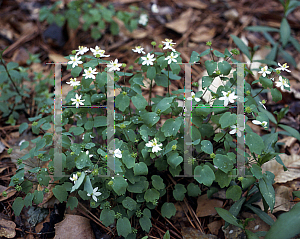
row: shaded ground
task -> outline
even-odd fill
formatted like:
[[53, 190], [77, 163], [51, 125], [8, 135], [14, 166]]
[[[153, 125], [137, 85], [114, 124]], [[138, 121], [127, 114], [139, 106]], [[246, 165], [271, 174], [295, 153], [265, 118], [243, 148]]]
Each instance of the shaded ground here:
[[[230, 36], [232, 34], [245, 39], [249, 46], [271, 46], [260, 33], [256, 33], [243, 30], [248, 26], [262, 25], [279, 28], [283, 13], [283, 8], [278, 1], [254, 1], [250, 0], [234, 1], [207, 1], [177, 0], [157, 1], [159, 12], [155, 13], [151, 12], [151, 1], [122, 0], [113, 2], [117, 10], [128, 10], [130, 3], [148, 10], [149, 22], [146, 28], [141, 27], [132, 34], [120, 25], [121, 32], [118, 37], [105, 34], [99, 41], [95, 41], [81, 29], [71, 30], [66, 26], [55, 30], [55, 40], [52, 34], [44, 34], [49, 25], [38, 21], [38, 9], [49, 1], [0, 1], [0, 49], [8, 48], [3, 55], [6, 62], [15, 61], [24, 66], [29, 56], [28, 51], [32, 54], [40, 54], [41, 63], [34, 63], [30, 69], [48, 74], [55, 67], [43, 63], [63, 61], [62, 58], [81, 45], [89, 47], [101, 46], [112, 59], [118, 58], [120, 62], [125, 62], [128, 66], [133, 65], [137, 55], [131, 51], [137, 44], [143, 46], [146, 52], [152, 51], [151, 41], [155, 41], [159, 44], [166, 38], [172, 39], [176, 44], [176, 50], [180, 52], [184, 62], [188, 62], [192, 51], [201, 52], [207, 49], [205, 41], [212, 41], [214, 49], [223, 52], [226, 48], [231, 49], [236, 47]], [[208, 207], [220, 207], [227, 208], [232, 202], [224, 197], [224, 192], [219, 192], [212, 200], [206, 201], [205, 197], [201, 196], [197, 200], [187, 197], [182, 204], [177, 204], [178, 214], [169, 221], [160, 216], [158, 210], [152, 217], [153, 226], [150, 232], [153, 238], [161, 238], [167, 229], [171, 231], [171, 238], [180, 238], [184, 235], [189, 235], [191, 239], [197, 237], [188, 230], [180, 230], [184, 227], [197, 229], [202, 232], [215, 235], [219, 238], [226, 238], [221, 228], [224, 222]], [[62, 204], [56, 208], [49, 206], [50, 215], [35, 227], [31, 228], [25, 220], [29, 218], [28, 209], [24, 209], [20, 217], [14, 217], [11, 206], [16, 196], [23, 196], [12, 189], [7, 189], [10, 179], [14, 174], [16, 167], [5, 150], [0, 155], [0, 191], [6, 190], [11, 192], [7, 198], [0, 197], [0, 218], [16, 222], [17, 238], [54, 237], [51, 233], [38, 234], [38, 232], [52, 232], [54, 223], [60, 222], [63, 217], [64, 209]], [[296, 67], [290, 66], [292, 73], [286, 75], [290, 81], [292, 93], [284, 92], [282, 101], [275, 103], [271, 101], [271, 96], [265, 94], [261, 97], [267, 100], [266, 107], [271, 113], [289, 105], [289, 112], [282, 122], [298, 130], [300, 117], [300, 64]], [[286, 209], [281, 209], [274, 213], [274, 217], [287, 210], [293, 205], [291, 191], [299, 190], [300, 185], [298, 181], [299, 165], [290, 167], [298, 169], [291, 178], [282, 180], [278, 179], [275, 188], [287, 194], [281, 204], [276, 206], [288, 205]], [[7, 119], [0, 118], [0, 132], [2, 145], [7, 149], [21, 142], [18, 130], [19, 125], [25, 121], [25, 116], [21, 116], [14, 127], [6, 124]], [[99, 210], [92, 210], [90, 214], [86, 205], [80, 205], [76, 213], [90, 219], [97, 238], [106, 238], [97, 235], [105, 234], [110, 231], [99, 222]], [[293, 163], [299, 161], [300, 142], [291, 137], [285, 137], [279, 140], [284, 144], [281, 149]], [[288, 18], [294, 38], [300, 41], [300, 10], [298, 7]], [[204, 69], [203, 64], [206, 58], [200, 61], [201, 65], [193, 66], [192, 81], [198, 81], [202, 78]], [[293, 47], [288, 45], [286, 49], [294, 58], [296, 62], [300, 62], [300, 55]], [[188, 183], [187, 179], [170, 179], [168, 187], [172, 188], [177, 183]], [[181, 80], [171, 85], [170, 90], [182, 89], [185, 81]], [[165, 88], [154, 85], [153, 91], [159, 95], [165, 95]], [[263, 48], [256, 54], [263, 59], [268, 52], [268, 48]], [[62, 79], [65, 83], [71, 77], [70, 72], [64, 70]], [[256, 224], [250, 225], [252, 230], [257, 224], [266, 231], [266, 225], [257, 219]], [[143, 94], [146, 100], [149, 96], [149, 89], [143, 88]], [[275, 40], [279, 39], [279, 33], [271, 33]], [[258, 127], [251, 125], [255, 131], [263, 134]], [[285, 59], [277, 58], [278, 62], [284, 63]], [[44, 222], [48, 222], [48, 228], [42, 226]], [[255, 217], [252, 213], [244, 217]], [[26, 112], [32, 117], [34, 112]], [[203, 188], [202, 195], [207, 189]], [[228, 233], [227, 238], [232, 238]], [[241, 61], [245, 60], [240, 56]], [[276, 176], [280, 175], [279, 171]]]

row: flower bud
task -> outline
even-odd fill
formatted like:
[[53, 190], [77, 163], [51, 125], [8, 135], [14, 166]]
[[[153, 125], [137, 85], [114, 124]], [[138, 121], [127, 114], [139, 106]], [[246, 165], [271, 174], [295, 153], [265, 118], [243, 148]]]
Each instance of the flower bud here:
[[108, 183], [109, 186], [112, 186], [113, 185], [113, 181], [111, 179]]
[[162, 46], [164, 45], [160, 44], [159, 43], [158, 48], [162, 49], [164, 47]]
[[251, 113], [252, 111], [250, 107], [248, 105], [245, 109], [246, 114], [247, 113]]
[[156, 46], [156, 42], [154, 41], [152, 41], [151, 44], [152, 46]]
[[8, 154], [11, 154], [13, 149], [11, 148], [10, 147], [7, 151]]
[[246, 92], [247, 95], [250, 95], [251, 93], [248, 89]]
[[199, 86], [199, 83], [198, 82], [194, 82], [193, 81], [192, 86], [197, 87]]
[[123, 91], [122, 93], [124, 96], [127, 95], [127, 92]]
[[37, 126], [39, 124], [37, 122], [33, 122], [32, 125], [33, 126]]
[[211, 41], [207, 41], [206, 44], [207, 46], [211, 46], [212, 44], [212, 42]]
[[210, 155], [210, 156], [212, 159], [215, 158], [216, 155], [213, 153], [211, 154]]
[[72, 50], [72, 54], [75, 55], [76, 54], [76, 50]]
[[122, 65], [123, 69], [124, 68], [127, 66], [124, 62]]
[[6, 191], [3, 191], [2, 194], [3, 197], [7, 197], [7, 195], [8, 195]]
[[177, 145], [173, 145], [172, 148], [173, 152], [174, 151], [177, 149]]

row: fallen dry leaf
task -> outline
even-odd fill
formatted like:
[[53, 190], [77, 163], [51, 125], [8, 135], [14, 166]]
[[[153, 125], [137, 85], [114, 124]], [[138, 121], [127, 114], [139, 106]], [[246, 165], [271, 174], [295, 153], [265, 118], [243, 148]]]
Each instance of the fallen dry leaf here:
[[188, 0], [189, 1], [184, 1], [184, 6], [187, 7], [191, 7], [199, 9], [205, 9], [207, 8], [207, 4], [204, 3], [200, 1]]
[[247, 212], [243, 212], [242, 215], [245, 218], [252, 218], [256, 219], [253, 221], [249, 221], [247, 226], [246, 227], [246, 228], [254, 233], [261, 231], [268, 231], [270, 230], [270, 226], [261, 219], [255, 214], [254, 214]]
[[216, 33], [216, 28], [210, 28], [203, 26], [201, 26], [195, 30], [191, 36], [191, 40], [198, 43], [201, 42], [206, 42], [212, 40]]
[[8, 220], [2, 219], [0, 219], [0, 236], [3, 237], [10, 238], [14, 238], [16, 234], [15, 227], [16, 229], [16, 224], [13, 222]]
[[65, 57], [59, 54], [55, 53], [50, 53], [48, 56], [50, 60], [56, 63], [67, 63], [68, 61]]
[[[12, 187], [9, 187], [7, 188], [3, 186], [1, 186], [0, 189], [0, 202], [8, 199], [14, 195], [16, 194], [16, 190]], [[7, 196], [5, 198], [2, 194], [3, 191], [6, 191], [7, 192]]]
[[196, 214], [198, 217], [213, 216], [217, 214], [217, 212], [215, 209], [215, 207], [222, 207], [223, 203], [221, 200], [213, 199], [209, 199], [207, 198], [207, 194], [201, 196], [199, 196], [197, 202], [197, 207]]
[[275, 185], [275, 203], [273, 213], [280, 211], [282, 211], [286, 212], [290, 210], [294, 204], [292, 201], [293, 198], [292, 193], [292, 188], [291, 188], [284, 186], [279, 186]]
[[282, 165], [278, 163], [275, 159], [268, 162], [262, 165], [262, 171], [264, 172], [268, 171], [272, 172], [275, 176], [275, 179], [274, 179], [276, 183], [283, 183], [294, 180], [295, 179], [300, 178], [300, 155], [292, 155], [280, 154], [279, 156], [284, 164], [288, 169], [288, 171], [284, 171]]
[[207, 225], [211, 233], [215, 235], [218, 235], [219, 230], [222, 226], [223, 225], [221, 220], [217, 220], [219, 221], [214, 221], [210, 223]]
[[166, 27], [167, 27], [177, 32], [182, 34], [186, 32], [189, 28], [190, 27], [189, 22], [193, 14], [193, 10], [194, 9], [190, 8], [188, 10], [184, 12], [175, 20], [171, 22], [167, 23], [166, 22]]
[[90, 225], [90, 220], [84, 217], [76, 215], [66, 214], [64, 220], [56, 224], [55, 225], [55, 235], [54, 239], [78, 238], [93, 239], [95, 238], [93, 231]]
[[218, 238], [214, 235], [208, 234], [204, 234], [199, 231], [199, 230], [189, 227], [191, 228], [183, 227], [181, 231], [181, 233], [183, 237], [183, 239], [216, 239]]

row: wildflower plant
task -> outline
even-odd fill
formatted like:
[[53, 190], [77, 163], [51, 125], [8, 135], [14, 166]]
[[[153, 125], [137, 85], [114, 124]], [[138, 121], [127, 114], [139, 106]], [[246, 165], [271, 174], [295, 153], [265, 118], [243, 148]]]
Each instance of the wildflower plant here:
[[[74, 66], [74, 54], [67, 57], [72, 77], [81, 83], [70, 86], [70, 90], [64, 101], [65, 108], [62, 115], [61, 126], [62, 149], [61, 162], [63, 171], [61, 177], [54, 174], [54, 148], [47, 151], [43, 149], [53, 144], [52, 134], [47, 134], [34, 140], [37, 146], [22, 158], [23, 162], [34, 157], [49, 163], [47, 168], [38, 167], [30, 172], [37, 177], [40, 188], [48, 188], [60, 202], [67, 202], [66, 207], [75, 208], [80, 200], [88, 200], [92, 208], [101, 208], [100, 220], [107, 227], [115, 223], [118, 234], [126, 238], [136, 238], [136, 232], [147, 235], [152, 227], [150, 211], [158, 207], [163, 217], [169, 218], [176, 213], [174, 202], [184, 200], [185, 196], [197, 197], [205, 187], [225, 188], [227, 198], [236, 202], [239, 206], [229, 212], [220, 211], [225, 219], [227, 214], [232, 218], [236, 217], [244, 205], [250, 208], [255, 199], [261, 197], [266, 208], [274, 209], [275, 193], [273, 188], [274, 174], [270, 172], [261, 173], [261, 164], [274, 159], [283, 165], [276, 147], [279, 133], [274, 131], [270, 126], [281, 127], [293, 136], [298, 137], [292, 128], [279, 123], [288, 110], [279, 112], [276, 117], [261, 106], [257, 96], [263, 90], [270, 91], [274, 102], [281, 100], [281, 93], [270, 78], [281, 79], [280, 72], [270, 66], [264, 72], [254, 84], [260, 84], [262, 88], [258, 91], [251, 88], [246, 78], [251, 72], [245, 65], [242, 76], [244, 91], [239, 93], [243, 95], [244, 99], [239, 99], [237, 85], [238, 73], [232, 66], [240, 62], [233, 57], [240, 53], [235, 49], [223, 53], [213, 50], [210, 43], [208, 49], [201, 53], [192, 52], [189, 65], [201, 61], [209, 74], [202, 78], [202, 89], [190, 86], [190, 93], [184, 90], [170, 91], [170, 83], [182, 78], [181, 66], [182, 59], [172, 40], [166, 39], [161, 46], [156, 47], [154, 43], [152, 52], [144, 52], [142, 47], [135, 48], [132, 53], [137, 55], [136, 61], [142, 68], [136, 72], [125, 72], [126, 65], [116, 59], [110, 60], [98, 46], [86, 52], [84, 47], [76, 51], [82, 63]], [[13, 205], [14, 213], [19, 215], [24, 205], [39, 204], [43, 199], [44, 191], [30, 189], [35, 182], [25, 176], [24, 163], [21, 163], [9, 186], [16, 186], [28, 195], [24, 199], [18, 196]], [[114, 123], [113, 150], [109, 151], [108, 111], [104, 106], [109, 104], [108, 78], [113, 75], [115, 112], [113, 117]], [[166, 189], [169, 174], [172, 177], [182, 176], [186, 168], [185, 160], [191, 168], [191, 178], [186, 185], [178, 183], [172, 191]], [[236, 137], [245, 143], [245, 168], [244, 175], [240, 176], [237, 162], [237, 145], [233, 142]], [[213, 94], [212, 102], [206, 102], [202, 97], [216, 77], [221, 77], [222, 83]], [[178, 104], [178, 100], [182, 100], [191, 107], [191, 124], [185, 128], [185, 109]], [[47, 120], [40, 115], [34, 119], [37, 123], [33, 128], [36, 135], [47, 124]], [[166, 88], [167, 92], [165, 96], [153, 96], [152, 88], [153, 82]], [[243, 124], [238, 121], [239, 115], [231, 109], [241, 101], [244, 105]], [[192, 148], [190, 157], [186, 157], [184, 138], [188, 130]], [[149, 100], [142, 96], [142, 87], [146, 78], [150, 80]], [[264, 135], [258, 135], [247, 125], [251, 120], [254, 124], [261, 125]], [[119, 80], [129, 78], [130, 87], [118, 84]], [[210, 54], [212, 58], [203, 62], [203, 57]], [[289, 85], [287, 80], [283, 87], [289, 91]], [[109, 159], [113, 157], [113, 174]], [[255, 208], [254, 213], [264, 213]], [[229, 223], [240, 225], [236, 220]], [[214, 57], [226, 59], [221, 61]], [[134, 106], [132, 110], [130, 103]]]
[[[137, 29], [138, 25], [146, 26], [148, 22], [148, 14], [143, 13], [142, 9], [132, 6], [130, 7], [132, 11], [116, 11], [112, 3], [107, 6], [103, 4], [98, 3], [94, 0], [85, 1], [79, 0], [74, 0], [66, 4], [61, 1], [57, 1], [51, 6], [45, 6], [40, 9], [39, 16], [39, 21], [45, 21], [50, 24], [55, 23], [61, 28], [66, 22], [71, 29], [76, 29], [81, 26], [83, 31], [90, 31], [92, 39], [96, 40], [100, 39], [107, 29], [113, 35], [119, 35], [119, 26], [113, 17], [116, 17], [123, 22], [126, 28], [130, 31]], [[83, 55], [86, 52], [81, 51]]]

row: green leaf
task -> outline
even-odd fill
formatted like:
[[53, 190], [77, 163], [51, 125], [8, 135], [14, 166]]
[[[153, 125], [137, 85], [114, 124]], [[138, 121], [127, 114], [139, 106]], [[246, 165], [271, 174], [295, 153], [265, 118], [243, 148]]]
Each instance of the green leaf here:
[[255, 153], [260, 155], [263, 149], [265, 148], [264, 143], [261, 137], [257, 134], [253, 132], [249, 132], [251, 133], [247, 133], [245, 141], [247, 146], [248, 146], [251, 152]]
[[69, 206], [71, 210], [72, 210], [77, 207], [78, 203], [78, 199], [75, 197], [70, 196], [67, 202], [66, 207], [68, 208]]
[[275, 193], [274, 189], [272, 185], [267, 179], [264, 174], [264, 177], [260, 179], [259, 180], [259, 189], [263, 197], [270, 208], [270, 209], [272, 213], [275, 203]]
[[280, 36], [283, 47], [285, 47], [289, 40], [291, 32], [291, 29], [289, 24], [286, 18], [283, 18], [281, 22], [280, 29]]
[[202, 79], [202, 88], [204, 88], [208, 87], [212, 84], [213, 80], [213, 78], [209, 76], [203, 76]]
[[281, 124], [277, 125], [286, 131], [292, 136], [299, 140], [300, 142], [300, 133], [298, 131], [291, 127], [286, 125]]
[[83, 169], [83, 168], [92, 166], [92, 163], [89, 157], [90, 156], [86, 154], [86, 152], [82, 151], [79, 155], [75, 160], [75, 164], [77, 169]]
[[178, 165], [183, 162], [183, 158], [180, 156], [179, 155], [177, 152], [173, 152], [171, 153], [169, 154], [171, 155], [168, 155], [167, 161], [170, 166], [175, 169]]
[[153, 175], [151, 178], [153, 187], [158, 190], [164, 189], [166, 186], [163, 182], [163, 180], [160, 176], [156, 175]]
[[24, 206], [24, 201], [21, 197], [17, 197], [14, 201], [12, 207], [13, 211], [14, 209], [14, 214], [17, 216], [19, 216]]
[[171, 105], [169, 104], [172, 103], [173, 99], [173, 97], [166, 97], [164, 98], [160, 101], [159, 102], [156, 106], [156, 110], [158, 109], [162, 110], [160, 111], [163, 112], [170, 108]]
[[209, 60], [205, 61], [205, 66], [207, 71], [209, 75], [212, 75], [213, 73], [217, 68], [218, 63], [213, 61], [214, 60], [208, 61]]
[[8, 72], [9, 71], [18, 67], [19, 66], [18, 63], [14, 62], [9, 62], [6, 67], [7, 67]]
[[256, 234], [249, 230], [245, 229], [246, 235], [247, 235], [247, 239], [259, 239], [259, 238]]
[[225, 128], [236, 124], [237, 118], [236, 114], [232, 114], [229, 112], [227, 112], [223, 114], [219, 120], [220, 125], [221, 123], [221, 128]]
[[187, 191], [184, 185], [182, 184], [177, 184], [176, 183], [175, 188], [173, 191], [173, 195], [175, 199], [175, 200], [179, 201], [183, 201], [183, 200], [185, 196], [185, 194]]
[[116, 224], [118, 235], [121, 236], [127, 237], [128, 234], [131, 233], [132, 229], [131, 231], [131, 226], [130, 222], [128, 218], [124, 217], [125, 218], [120, 218], [117, 220], [117, 224]]
[[174, 136], [176, 135], [179, 130], [181, 126], [182, 122], [180, 118], [176, 118], [175, 120], [171, 118], [167, 120], [166, 120], [164, 124], [161, 129], [162, 132], [164, 133], [165, 137]]
[[144, 200], [145, 198], [146, 202], [154, 202], [154, 201], [159, 199], [160, 194], [156, 189], [152, 188], [153, 189], [147, 189], [147, 190], [144, 195]]
[[100, 127], [107, 126], [107, 117], [105, 116], [96, 116], [94, 119], [94, 127], [97, 127], [95, 128]]
[[187, 191], [189, 196], [196, 197], [199, 195], [201, 195], [201, 191], [199, 186], [194, 184], [195, 183], [189, 183], [189, 185], [187, 187]]
[[115, 192], [119, 195], [122, 195], [126, 193], [126, 190], [128, 186], [128, 184], [124, 178], [122, 177], [115, 177], [113, 181], [113, 183], [112, 187]]
[[286, 61], [290, 63], [291, 63], [295, 68], [297, 64], [295, 60], [291, 54], [290, 54], [286, 51], [281, 48], [283, 47], [279, 47], [280, 56], [281, 54], [282, 56]]
[[[230, 207], [229, 211], [233, 216], [237, 217], [241, 209], [243, 204], [246, 200], [246, 199], [247, 198], [243, 197], [241, 198], [237, 201]], [[227, 223], [226, 221], [225, 224], [224, 229], [226, 229], [229, 225], [228, 221]]]
[[115, 106], [123, 112], [124, 112], [127, 107], [128, 107], [130, 103], [130, 99], [128, 95], [123, 95], [122, 93], [118, 95], [115, 99]]
[[153, 80], [155, 78], [156, 74], [156, 68], [154, 67], [149, 67], [147, 70], [147, 77], [151, 80]]
[[256, 207], [253, 206], [246, 203], [245, 206], [252, 210], [255, 214], [256, 214], [266, 223], [271, 226], [274, 224], [274, 220], [265, 212], [261, 210]]
[[290, 36], [290, 40], [289, 38], [290, 41], [294, 46], [297, 51], [300, 52], [300, 44], [299, 43], [294, 37]]
[[150, 127], [151, 127], [159, 121], [160, 117], [154, 112], [148, 112], [146, 113], [145, 113], [142, 115], [141, 116], [144, 122], [144, 123]]
[[72, 77], [78, 77], [82, 70], [82, 68], [78, 66], [77, 66], [73, 68], [72, 67], [71, 73]]
[[147, 175], [148, 173], [148, 169], [147, 165], [143, 162], [139, 162], [141, 163], [135, 163], [134, 168], [134, 174], [135, 176], [142, 175]]
[[261, 77], [263, 76], [259, 77], [259, 81], [265, 89], [269, 87], [270, 88], [272, 88], [273, 84], [272, 80], [266, 77]]
[[122, 201], [122, 205], [125, 206], [123, 207], [131, 211], [135, 210], [137, 206], [137, 205], [136, 201], [129, 197], [127, 197]]
[[214, 50], [213, 53], [216, 57], [223, 57], [224, 59], [225, 55], [224, 54], [216, 50]]
[[62, 202], [67, 200], [68, 194], [64, 186], [60, 185], [56, 185], [52, 190], [52, 191], [54, 195], [60, 202], [61, 204]]
[[195, 170], [194, 171], [194, 176], [195, 180], [202, 184], [202, 183], [207, 186], [211, 186], [211, 185], [215, 179], [215, 176], [213, 170], [207, 165], [203, 165], [205, 166], [196, 166]]
[[77, 127], [79, 126], [75, 127], [71, 127], [69, 130], [69, 133], [75, 133], [73, 134], [77, 136], [78, 135], [82, 135], [80, 134], [84, 133], [84, 128], [82, 127]]
[[205, 153], [209, 154], [212, 154], [213, 152], [213, 147], [212, 143], [208, 140], [204, 140], [202, 141], [201, 142], [201, 151], [202, 149]]
[[24, 203], [25, 207], [32, 206], [32, 202], [34, 195], [30, 193], [28, 193], [25, 198], [24, 201]]
[[204, 51], [198, 56], [202, 57], [209, 54], [210, 53], [210, 49], [208, 49]]
[[28, 123], [25, 122], [21, 124], [19, 128], [19, 134], [22, 134], [28, 127]]
[[237, 46], [250, 60], [251, 56], [251, 55], [248, 49], [248, 48], [242, 40], [236, 36], [231, 34], [232, 35], [230, 35]]
[[126, 166], [129, 169], [134, 167], [135, 165], [135, 158], [134, 158], [131, 156], [129, 151], [127, 150], [126, 149], [122, 155], [122, 158], [123, 162]]
[[43, 200], [44, 195], [42, 191], [35, 190], [34, 195], [34, 199], [33, 200], [35, 204], [38, 204], [42, 202]]
[[277, 53], [278, 49], [278, 44], [274, 45], [270, 52], [266, 57], [266, 59], [274, 61], [276, 58]]
[[215, 158], [213, 160], [214, 165], [218, 167], [221, 170], [226, 173], [227, 173], [232, 170], [233, 166], [233, 164], [232, 160], [228, 157], [224, 155], [218, 154], [216, 154]]
[[296, 203], [298, 204], [294, 205], [292, 209], [288, 212], [281, 214], [276, 221], [271, 227], [269, 231], [267, 233], [265, 237], [265, 239], [274, 239], [272, 238], [280, 239], [284, 239], [291, 238], [295, 236], [300, 233], [300, 226], [299, 228], [300, 220], [300, 216], [299, 218], [300, 210], [300, 204]]
[[280, 91], [276, 88], [272, 88], [271, 91], [272, 99], [274, 102], [278, 102], [278, 101], [282, 100], [282, 95]]
[[263, 177], [262, 172], [262, 168], [256, 164], [253, 164], [251, 168], [250, 169], [252, 173], [255, 178], [260, 179]]
[[228, 75], [230, 73], [231, 69], [231, 65], [226, 61], [221, 61], [223, 62], [218, 62], [218, 69], [220, 70], [221, 74], [226, 75]]
[[218, 183], [221, 188], [223, 188], [229, 186], [230, 183], [232, 179], [229, 175], [229, 174], [226, 173], [221, 170], [217, 170], [215, 173], [215, 177], [216, 177], [215, 181]]
[[279, 32], [279, 29], [271, 27], [265, 26], [248, 26], [250, 27], [246, 27], [245, 29], [250, 31], [261, 32], [267, 31], [268, 32]]
[[191, 55], [189, 63], [195, 63], [199, 61], [200, 57], [199, 53], [198, 53], [195, 51], [193, 51]]
[[232, 199], [234, 201], [238, 201], [240, 198], [242, 194], [242, 189], [239, 187], [241, 186], [236, 185], [229, 187], [226, 191], [226, 198], [228, 199]]
[[29, 142], [27, 141], [26, 141], [22, 143], [20, 147], [20, 150], [24, 150], [23, 149], [28, 147], [29, 146]]
[[77, 181], [75, 183], [71, 190], [71, 193], [80, 187], [83, 182], [83, 181], [85, 178], [85, 173], [83, 172], [81, 172], [81, 174]]
[[141, 225], [142, 229], [143, 230], [147, 232], [148, 234], [150, 230], [150, 229], [152, 226], [151, 220], [147, 217], [144, 217], [143, 215], [143, 217], [139, 219], [139, 224]]
[[115, 211], [108, 209], [103, 209], [101, 212], [100, 217], [100, 221], [107, 227], [114, 223], [115, 219]]
[[234, 216], [228, 211], [222, 208], [215, 208], [215, 209], [220, 216], [227, 222], [230, 224], [231, 224], [240, 228], [244, 228], [237, 222], [237, 218]]
[[162, 205], [161, 212], [162, 216], [167, 218], [169, 219], [176, 214], [176, 209], [173, 203], [170, 203], [166, 202]]
[[148, 104], [146, 100], [142, 95], [143, 94], [136, 94], [136, 96], [133, 96], [131, 99], [134, 105], [138, 110], [142, 110], [145, 109], [145, 108]]

